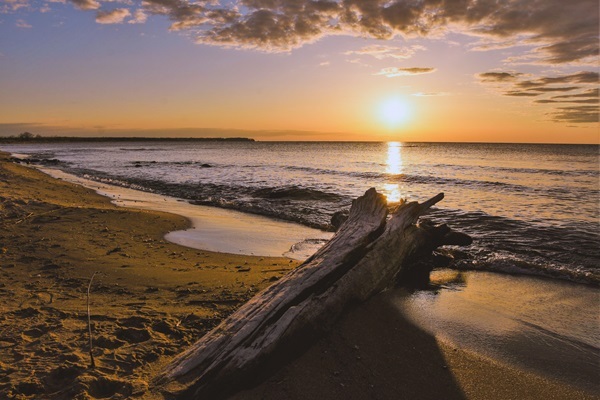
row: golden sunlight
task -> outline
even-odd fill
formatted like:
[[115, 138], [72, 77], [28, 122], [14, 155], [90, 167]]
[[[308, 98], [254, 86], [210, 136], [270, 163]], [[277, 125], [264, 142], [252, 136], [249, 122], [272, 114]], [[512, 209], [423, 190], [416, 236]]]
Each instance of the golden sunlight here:
[[402, 144], [398, 142], [388, 142], [388, 150], [386, 164], [386, 172], [392, 174], [398, 174], [402, 173], [402, 161], [401, 152]]
[[386, 197], [387, 201], [390, 203], [396, 203], [400, 201], [402, 197], [401, 196], [399, 184], [389, 183], [385, 183], [383, 189], [383, 193]]
[[378, 115], [382, 123], [389, 128], [395, 128], [408, 121], [411, 115], [411, 109], [409, 104], [402, 98], [397, 96], [392, 96], [382, 101], [378, 107]]
[[[401, 153], [402, 144], [398, 142], [388, 142], [388, 148], [386, 164], [386, 172], [390, 174], [401, 174], [403, 169]], [[400, 187], [398, 183], [385, 183], [384, 186], [383, 191], [389, 202], [397, 202], [401, 200]]]

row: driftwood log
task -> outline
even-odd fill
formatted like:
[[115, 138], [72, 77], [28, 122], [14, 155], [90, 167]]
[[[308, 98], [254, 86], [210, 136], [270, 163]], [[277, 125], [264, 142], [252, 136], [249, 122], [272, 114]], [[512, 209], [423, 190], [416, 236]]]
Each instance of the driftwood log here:
[[416, 261], [429, 256], [438, 246], [446, 244], [468, 245], [471, 241], [469, 236], [452, 231], [445, 225], [435, 226], [430, 223], [416, 223], [420, 215], [443, 198], [442, 193], [422, 203], [413, 202], [401, 204], [389, 216], [386, 198], [370, 188], [364, 195], [354, 200], [348, 217], [331, 240], [315, 254], [274, 284], [258, 294], [187, 350], [173, 359], [154, 380], [155, 389], [186, 399], [210, 399], [220, 397], [225, 389], [253, 374], [271, 360], [289, 351], [289, 347], [295, 340], [325, 329], [330, 326], [348, 304], [365, 300], [401, 279], [417, 278], [431, 271], [417, 271], [415, 266], [423, 265]]

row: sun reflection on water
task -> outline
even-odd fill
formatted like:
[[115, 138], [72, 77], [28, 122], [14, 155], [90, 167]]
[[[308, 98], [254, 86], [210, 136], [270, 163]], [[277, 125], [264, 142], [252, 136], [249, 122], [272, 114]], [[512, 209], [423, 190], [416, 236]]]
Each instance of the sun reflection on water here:
[[401, 152], [402, 144], [398, 142], [388, 142], [387, 167], [386, 172], [392, 174], [398, 174], [402, 173], [402, 161]]
[[[401, 153], [402, 144], [398, 142], [388, 142], [388, 150], [386, 164], [386, 172], [393, 175], [402, 174], [403, 168]], [[402, 198], [399, 183], [385, 183], [383, 187], [384, 194], [386, 195], [388, 202], [399, 202]]]
[[401, 196], [399, 184], [395, 184], [385, 183], [383, 187], [383, 191], [389, 203], [395, 203], [400, 201], [402, 197]]

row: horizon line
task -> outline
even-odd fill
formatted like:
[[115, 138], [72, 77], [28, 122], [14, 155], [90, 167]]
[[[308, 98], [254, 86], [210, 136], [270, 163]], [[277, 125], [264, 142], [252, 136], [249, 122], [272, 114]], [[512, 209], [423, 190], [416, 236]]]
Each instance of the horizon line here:
[[11, 141], [18, 143], [31, 143], [49, 141], [68, 141], [75, 142], [80, 141], [84, 142], [89, 141], [192, 141], [239, 141], [275, 143], [370, 143], [412, 143], [435, 144], [498, 144], [531, 145], [591, 145], [600, 146], [600, 141], [596, 143], [549, 142], [512, 142], [492, 141], [488, 142], [478, 141], [429, 141], [425, 140], [421, 141], [383, 140], [312, 140], [308, 139], [304, 140], [268, 140], [249, 137], [231, 136], [233, 137], [210, 137], [190, 136], [186, 137], [180, 136], [171, 137], [147, 136], [53, 136], [38, 135], [32, 138], [19, 138], [19, 136], [0, 136], [0, 143]]

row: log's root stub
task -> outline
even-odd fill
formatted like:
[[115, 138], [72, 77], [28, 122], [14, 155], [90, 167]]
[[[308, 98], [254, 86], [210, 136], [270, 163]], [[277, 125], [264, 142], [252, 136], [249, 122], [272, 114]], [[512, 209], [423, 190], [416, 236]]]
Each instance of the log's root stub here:
[[447, 225], [435, 225], [427, 221], [417, 222], [421, 215], [445, 196], [441, 193], [422, 203], [413, 202], [400, 204], [388, 217], [387, 200], [372, 187], [362, 196], [354, 200], [347, 218], [331, 240], [302, 264], [275, 283], [258, 294], [187, 350], [173, 359], [154, 380], [153, 385], [155, 389], [186, 399], [219, 398], [237, 389], [251, 376], [255, 380], [257, 370], [269, 371], [264, 366], [273, 365], [273, 361], [290, 359], [288, 343], [300, 337], [313, 337], [332, 324], [348, 305], [365, 300], [398, 281], [420, 281], [428, 279], [431, 263], [421, 262], [431, 257], [433, 251], [443, 245], [467, 245], [472, 242], [470, 236], [451, 230]]

